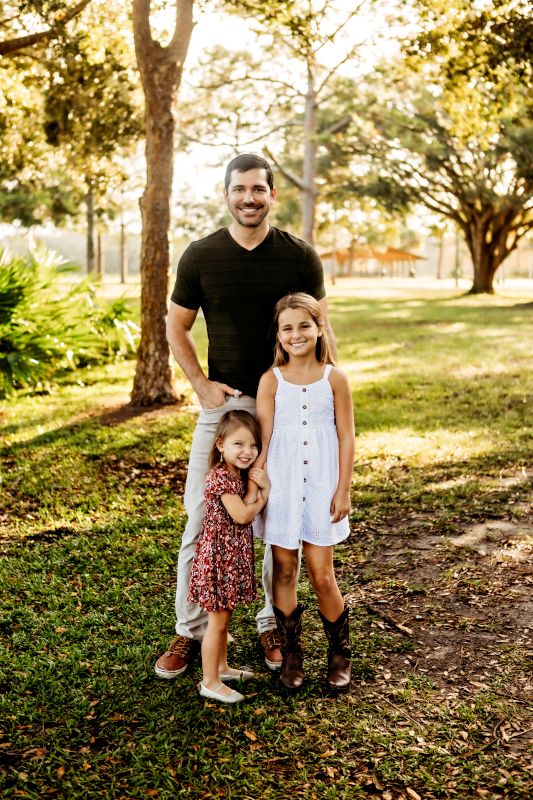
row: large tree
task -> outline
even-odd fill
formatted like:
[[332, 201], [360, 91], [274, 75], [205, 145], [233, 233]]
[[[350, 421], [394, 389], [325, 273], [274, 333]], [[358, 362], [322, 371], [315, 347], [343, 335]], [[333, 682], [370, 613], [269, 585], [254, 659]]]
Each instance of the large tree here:
[[490, 22], [500, 26], [513, 5], [511, 17], [522, 31], [531, 30], [531, 25], [513, 4], [501, 2], [483, 7], [458, 0], [424, 0], [421, 22], [423, 30], [410, 45], [407, 63], [397, 64], [384, 75], [352, 149], [359, 162], [359, 174], [352, 184], [354, 192], [375, 196], [391, 209], [418, 203], [453, 222], [462, 231], [472, 259], [474, 276], [471, 292], [492, 292], [495, 272], [533, 227], [533, 142], [531, 69], [517, 48], [504, 49]]
[[173, 156], [175, 123], [173, 109], [193, 28], [193, 0], [176, 0], [174, 30], [169, 43], [163, 46], [153, 38], [150, 21], [150, 0], [133, 0], [133, 21], [136, 54], [145, 96], [145, 122], [147, 183], [140, 203], [142, 216], [141, 279], [141, 337], [131, 401], [134, 406], [146, 406], [161, 403], [173, 403], [177, 400], [173, 385], [165, 326], [169, 268], [169, 241], [170, 211], [173, 171]]
[[225, 0], [225, 8], [248, 18], [257, 35], [257, 44], [248, 50], [230, 51], [220, 47], [205, 56], [202, 76], [193, 70], [192, 76], [197, 88], [196, 98], [187, 115], [190, 122], [183, 135], [206, 144], [223, 145], [235, 151], [262, 148], [290, 185], [296, 188], [300, 202], [301, 235], [306, 241], [314, 242], [317, 203], [324, 176], [319, 175], [321, 155], [329, 150], [336, 137], [345, 131], [351, 119], [346, 107], [352, 103], [343, 93], [339, 74], [356, 60], [357, 52], [366, 37], [354, 33], [355, 19], [372, 5], [372, 0], [362, 0], [347, 9], [344, 3], [321, 0], [300, 0], [294, 3], [274, 2], [265, 3], [258, 0]]
[[[113, 181], [120, 182], [115, 160], [130, 149], [141, 129], [136, 97], [139, 93], [131, 37], [127, 36], [128, 18], [120, 3], [94, 0], [82, 16], [73, 15], [67, 31], [46, 27], [59, 13], [75, 7], [61, 0], [37, 3], [32, 0], [11, 0], [8, 4], [12, 15], [3, 26], [19, 49], [0, 60], [0, 91], [4, 100], [0, 104], [0, 218], [6, 221], [17, 221], [26, 227], [49, 220], [61, 224], [66, 218], [79, 216], [84, 198], [100, 212], [103, 198]], [[14, 35], [25, 27], [51, 34], [37, 37]]]
[[95, 3], [85, 16], [89, 28], [75, 31], [66, 43], [53, 47], [46, 61], [48, 77], [45, 89], [44, 126], [48, 142], [66, 156], [72, 172], [79, 176], [79, 182], [83, 188], [87, 215], [87, 267], [90, 273], [94, 268], [94, 219], [113, 214], [112, 190], [123, 183], [126, 178], [125, 159], [131, 154], [142, 132], [141, 101], [131, 44], [128, 37], [123, 34], [129, 23], [123, 9], [115, 6], [111, 14], [108, 6]]

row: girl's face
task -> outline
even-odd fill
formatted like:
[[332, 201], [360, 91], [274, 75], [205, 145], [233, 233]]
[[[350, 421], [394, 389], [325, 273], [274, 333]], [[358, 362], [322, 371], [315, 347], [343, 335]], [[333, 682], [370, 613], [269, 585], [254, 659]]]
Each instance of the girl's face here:
[[289, 308], [282, 311], [279, 315], [277, 336], [284, 351], [291, 357], [299, 358], [316, 352], [316, 343], [322, 333], [307, 310], [296, 308]]
[[244, 425], [231, 432], [222, 440], [217, 440], [216, 446], [222, 454], [225, 462], [230, 470], [235, 473], [239, 472], [250, 467], [256, 459], [258, 455], [258, 447], [253, 434]]

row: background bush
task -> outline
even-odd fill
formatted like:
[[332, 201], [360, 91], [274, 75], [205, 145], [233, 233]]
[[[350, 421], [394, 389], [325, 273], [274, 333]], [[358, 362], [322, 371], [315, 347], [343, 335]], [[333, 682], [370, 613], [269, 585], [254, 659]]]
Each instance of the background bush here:
[[132, 318], [132, 312], [126, 300], [102, 301], [96, 299], [95, 288], [88, 278], [72, 285], [65, 281], [71, 269], [57, 254], [37, 247], [25, 257], [12, 257], [5, 251], [0, 251], [0, 397], [4, 397], [17, 389], [43, 390], [70, 370], [91, 364], [97, 364], [134, 356], [140, 328]]

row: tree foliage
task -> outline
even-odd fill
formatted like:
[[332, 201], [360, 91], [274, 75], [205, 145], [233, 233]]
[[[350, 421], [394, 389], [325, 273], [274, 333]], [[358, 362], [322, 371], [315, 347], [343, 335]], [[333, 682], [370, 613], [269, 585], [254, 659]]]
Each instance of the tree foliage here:
[[[355, 192], [372, 195], [393, 211], [419, 202], [432, 211], [453, 221], [463, 233], [471, 255], [474, 269], [473, 292], [492, 291], [495, 271], [533, 227], [533, 141], [531, 80], [523, 82], [530, 73], [520, 54], [510, 50], [505, 61], [494, 59], [496, 50], [501, 53], [502, 44], [487, 21], [488, 17], [500, 26], [511, 3], [498, 3], [482, 9], [461, 1], [444, 3], [427, 0], [423, 4], [422, 22], [428, 26], [408, 47], [407, 62], [383, 73], [381, 84], [372, 96], [372, 103], [351, 150], [366, 167], [352, 184]], [[467, 38], [473, 29], [478, 33], [473, 39]]]
[[[63, 0], [5, 0], [0, 11], [0, 29], [3, 35], [0, 41], [0, 56], [12, 56], [37, 45], [60, 39], [65, 36], [65, 30], [68, 23], [82, 13], [91, 0], [80, 0], [70, 3]], [[40, 30], [35, 31], [36, 26]]]
[[[127, 152], [139, 137], [141, 128], [131, 42], [128, 38], [128, 18], [115, 2], [110, 6], [99, 0], [94, 0], [81, 19], [70, 23], [69, 35], [25, 49], [12, 58], [3, 60], [0, 72], [0, 130], [4, 133], [0, 145], [2, 157], [0, 168], [0, 217], [6, 221], [19, 221], [26, 227], [50, 219], [57, 223], [66, 217], [79, 215], [81, 201], [90, 189], [98, 200], [104, 196], [110, 185], [121, 182], [116, 157]], [[22, 18], [33, 9], [35, 22], [43, 15], [57, 12], [61, 4], [32, 4], [22, 1], [11, 4], [13, 15], [17, 10]]]
[[196, 99], [186, 115], [184, 137], [207, 143], [223, 145], [234, 151], [260, 147], [275, 164], [289, 186], [296, 187], [300, 200], [299, 216], [302, 222], [302, 237], [313, 242], [317, 201], [326, 175], [319, 176], [319, 169], [331, 161], [328, 152], [338, 136], [343, 134], [349, 124], [352, 97], [345, 94], [339, 73], [355, 60], [362, 41], [349, 28], [362, 10], [370, 7], [373, 0], [363, 0], [347, 9], [344, 3], [319, 1], [290, 3], [260, 3], [253, 0], [227, 1], [223, 7], [248, 18], [257, 35], [256, 43], [250, 50], [230, 51], [220, 47], [204, 55], [201, 74], [193, 74], [197, 90]]

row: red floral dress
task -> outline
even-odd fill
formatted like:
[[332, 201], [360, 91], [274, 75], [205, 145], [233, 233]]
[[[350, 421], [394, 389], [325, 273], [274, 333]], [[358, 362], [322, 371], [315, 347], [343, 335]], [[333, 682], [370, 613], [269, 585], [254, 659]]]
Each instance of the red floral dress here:
[[234, 610], [238, 605], [252, 602], [256, 597], [256, 586], [252, 528], [251, 524], [241, 524], [234, 522], [226, 510], [220, 498], [224, 494], [239, 495], [242, 499], [245, 494], [245, 488], [242, 480], [228, 471], [224, 465], [211, 470], [207, 476], [204, 489], [205, 514], [203, 526], [192, 565], [188, 600], [200, 606], [206, 611]]

